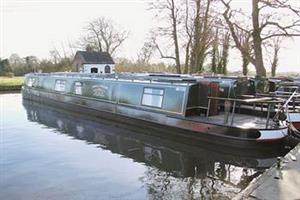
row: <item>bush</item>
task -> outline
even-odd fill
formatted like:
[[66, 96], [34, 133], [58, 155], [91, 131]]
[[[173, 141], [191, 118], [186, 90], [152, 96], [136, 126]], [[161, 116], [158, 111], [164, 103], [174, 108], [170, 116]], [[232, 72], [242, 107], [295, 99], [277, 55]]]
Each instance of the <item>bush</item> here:
[[14, 73], [10, 72], [7, 72], [7, 74], [6, 72], [4, 76], [11, 78], [15, 77], [14, 76]]

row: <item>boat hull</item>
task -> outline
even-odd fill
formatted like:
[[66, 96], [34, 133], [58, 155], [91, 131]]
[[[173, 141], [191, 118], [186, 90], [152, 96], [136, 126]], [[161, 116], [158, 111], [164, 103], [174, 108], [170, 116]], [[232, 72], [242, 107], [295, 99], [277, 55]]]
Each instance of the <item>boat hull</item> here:
[[[186, 120], [186, 119], [175, 116], [141, 110], [136, 107], [112, 104], [111, 102], [96, 101], [92, 99], [70, 95], [45, 91], [36, 89], [26, 88], [22, 88], [23, 98], [40, 102], [50, 105], [79, 113], [114, 121], [131, 126], [140, 127], [150, 134], [154, 134], [159, 131], [159, 137], [165, 137], [161, 132], [165, 132], [165, 134], [181, 138], [178, 140], [189, 139], [198, 139], [204, 142], [218, 145], [242, 148], [249, 148], [254, 149], [259, 147], [268, 148], [274, 148], [283, 142], [287, 134], [287, 128], [279, 129], [282, 134], [278, 134], [274, 137], [272, 137], [272, 130], [251, 130], [234, 127], [226, 126], [210, 123], [204, 123]], [[263, 135], [261, 131], [264, 131]]]
[[[28, 120], [36, 122], [58, 130], [65, 134], [70, 135], [79, 140], [85, 140], [90, 143], [101, 144], [101, 146], [110, 149], [115, 152], [131, 157], [137, 154], [132, 154], [132, 144], [137, 143], [136, 148], [140, 149], [141, 145], [147, 147], [151, 146], [162, 151], [171, 150], [168, 152], [186, 152], [182, 154], [194, 157], [202, 157], [199, 159], [211, 159], [217, 157], [217, 160], [224, 162], [228, 162], [237, 166], [241, 166], [242, 162], [247, 167], [257, 167], [261, 168], [268, 167], [269, 161], [279, 156], [285, 155], [288, 150], [285, 148], [280, 149], [280, 151], [251, 151], [232, 148], [226, 148], [222, 145], [221, 149], [214, 145], [209, 145], [200, 141], [195, 145], [195, 140], [178, 141], [174, 141], [175, 137], [171, 137], [167, 134], [155, 132], [158, 134], [163, 134], [167, 138], [163, 138], [150, 134], [145, 134], [145, 130], [134, 126], [127, 126], [100, 118], [96, 118], [92, 116], [84, 115], [62, 109], [33, 101], [23, 99], [23, 105], [27, 112], [27, 116]], [[142, 155], [148, 153], [142, 148], [141, 153]], [[182, 161], [180, 155], [178, 158], [178, 164]], [[145, 156], [136, 156], [139, 158], [145, 158]], [[161, 153], [165, 156], [170, 153]], [[157, 167], [161, 167], [160, 163]], [[124, 143], [121, 141], [127, 141]], [[128, 145], [128, 150], [126, 149]]]
[[298, 130], [300, 131], [300, 113], [295, 112], [293, 113], [289, 113], [288, 116], [289, 114], [288, 118], [289, 122], [291, 122], [294, 127]]

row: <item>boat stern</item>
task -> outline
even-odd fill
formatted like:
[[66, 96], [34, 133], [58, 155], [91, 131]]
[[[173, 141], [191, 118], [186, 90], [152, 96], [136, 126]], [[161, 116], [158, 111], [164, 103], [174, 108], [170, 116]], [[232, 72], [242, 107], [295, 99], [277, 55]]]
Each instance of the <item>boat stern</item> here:
[[286, 137], [288, 136], [288, 127], [280, 129], [275, 129], [259, 130], [260, 136], [260, 137], [255, 140], [258, 142], [276, 142], [280, 141]]
[[300, 113], [298, 112], [294, 112], [292, 113], [288, 113], [288, 121], [298, 130], [300, 130]]

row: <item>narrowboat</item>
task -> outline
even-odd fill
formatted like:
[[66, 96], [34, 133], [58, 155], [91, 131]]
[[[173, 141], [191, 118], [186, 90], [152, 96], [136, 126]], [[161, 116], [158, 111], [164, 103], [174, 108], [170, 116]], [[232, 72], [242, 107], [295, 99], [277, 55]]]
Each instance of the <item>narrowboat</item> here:
[[[104, 75], [73, 73], [32, 73], [25, 76], [25, 83], [22, 89], [23, 98], [41, 102], [66, 109], [88, 114], [98, 117], [120, 122], [153, 130], [163, 130], [172, 135], [190, 138], [198, 138], [205, 142], [213, 144], [244, 148], [255, 148], [268, 145], [272, 146], [277, 145], [282, 142], [288, 135], [289, 129], [285, 118], [278, 117], [274, 121], [269, 114], [265, 116], [238, 113], [238, 106], [244, 103], [256, 105], [260, 103], [266, 104], [270, 107], [275, 104], [282, 103], [282, 101], [267, 97], [251, 99], [242, 99], [224, 98], [219, 96], [219, 91], [220, 87], [218, 82], [212, 82], [209, 84], [203, 84], [198, 79], [191, 76], [180, 76], [158, 75], [112, 74]], [[225, 107], [218, 106], [221, 101]]]

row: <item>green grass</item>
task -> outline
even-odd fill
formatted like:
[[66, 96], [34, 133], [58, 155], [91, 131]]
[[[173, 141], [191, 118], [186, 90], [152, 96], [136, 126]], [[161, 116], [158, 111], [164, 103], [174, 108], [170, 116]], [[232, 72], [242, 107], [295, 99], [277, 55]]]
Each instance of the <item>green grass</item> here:
[[22, 86], [24, 79], [23, 75], [22, 77], [11, 77], [13, 78], [5, 77], [0, 77], [0, 91], [7, 91], [20, 90]]

